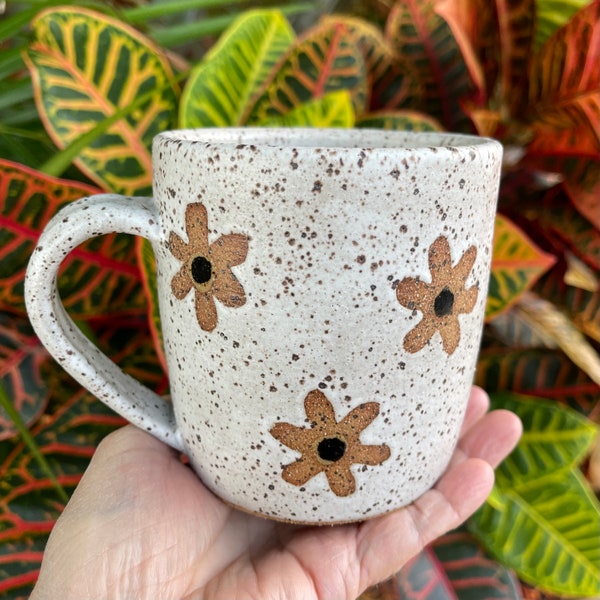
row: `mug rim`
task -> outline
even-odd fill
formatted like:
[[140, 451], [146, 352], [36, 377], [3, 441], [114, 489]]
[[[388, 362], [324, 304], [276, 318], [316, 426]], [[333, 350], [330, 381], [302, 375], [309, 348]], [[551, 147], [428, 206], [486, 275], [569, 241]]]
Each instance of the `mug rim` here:
[[153, 140], [155, 145], [170, 144], [174, 143], [187, 146], [214, 146], [240, 149], [245, 146], [252, 146], [258, 148], [287, 148], [331, 150], [397, 151], [442, 150], [461, 151], [475, 147], [502, 148], [502, 144], [493, 138], [471, 134], [458, 133], [443, 131], [427, 131], [421, 132], [364, 128], [268, 127], [211, 127], [205, 128], [174, 129], [158, 133]]

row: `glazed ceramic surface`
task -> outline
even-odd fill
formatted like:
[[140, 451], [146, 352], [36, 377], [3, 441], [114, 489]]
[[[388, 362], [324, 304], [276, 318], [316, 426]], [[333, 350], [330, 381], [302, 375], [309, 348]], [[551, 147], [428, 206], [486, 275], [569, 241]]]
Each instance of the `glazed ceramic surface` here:
[[[202, 482], [227, 502], [242, 509], [276, 519], [309, 523], [344, 522], [372, 517], [407, 504], [432, 486], [446, 467], [457, 440], [475, 368], [483, 322], [502, 147], [492, 140], [447, 134], [414, 134], [365, 130], [207, 129], [161, 133], [154, 141], [154, 199], [128, 199], [108, 194], [79, 201], [58, 215], [41, 238], [28, 270], [26, 294], [31, 319], [42, 341], [71, 374], [122, 415], [188, 455]], [[77, 332], [57, 299], [53, 278], [63, 257], [83, 239], [111, 231], [123, 231], [145, 236], [152, 242], [157, 261], [160, 313], [171, 387], [172, 406], [128, 377]]]

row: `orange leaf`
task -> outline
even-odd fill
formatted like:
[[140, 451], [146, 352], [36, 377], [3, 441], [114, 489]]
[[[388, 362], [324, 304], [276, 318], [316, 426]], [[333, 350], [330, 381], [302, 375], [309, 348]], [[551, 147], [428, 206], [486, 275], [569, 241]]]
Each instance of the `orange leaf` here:
[[600, 156], [600, 71], [598, 67], [600, 60], [600, 0], [596, 0], [577, 13], [566, 25], [555, 32], [532, 61], [530, 72], [529, 102], [534, 111], [534, 128], [537, 134], [529, 149], [532, 154], [574, 154], [595, 157]]

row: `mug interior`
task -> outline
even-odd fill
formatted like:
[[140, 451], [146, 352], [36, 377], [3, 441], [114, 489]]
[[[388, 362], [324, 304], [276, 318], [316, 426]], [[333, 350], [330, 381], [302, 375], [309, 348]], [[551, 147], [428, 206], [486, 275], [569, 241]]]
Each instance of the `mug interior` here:
[[347, 129], [242, 127], [244, 128], [210, 128], [175, 130], [164, 132], [157, 136], [157, 141], [197, 144], [242, 145], [255, 145], [275, 147], [336, 148], [388, 149], [397, 148], [411, 149], [428, 148], [461, 148], [490, 145], [500, 145], [497, 141], [480, 136], [440, 132], [424, 132], [390, 131], [378, 129]]

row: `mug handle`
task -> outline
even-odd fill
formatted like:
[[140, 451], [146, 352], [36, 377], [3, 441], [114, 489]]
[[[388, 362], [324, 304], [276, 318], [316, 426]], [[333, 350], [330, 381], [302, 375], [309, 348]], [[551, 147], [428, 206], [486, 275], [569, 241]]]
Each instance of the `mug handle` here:
[[149, 432], [162, 441], [179, 451], [183, 451], [183, 442], [176, 425], [172, 405], [123, 371], [84, 336], [66, 312], [60, 299], [57, 284], [58, 269], [65, 258], [76, 246], [93, 237], [116, 232], [143, 236], [154, 245], [160, 238], [160, 220], [153, 198], [129, 197], [112, 194], [100, 194], [78, 200], [64, 207], [46, 226], [30, 259], [25, 278], [25, 298], [27, 311], [33, 327], [40, 340], [51, 354], [70, 375], [112, 409], [133, 424]]

